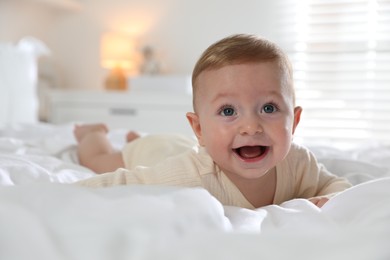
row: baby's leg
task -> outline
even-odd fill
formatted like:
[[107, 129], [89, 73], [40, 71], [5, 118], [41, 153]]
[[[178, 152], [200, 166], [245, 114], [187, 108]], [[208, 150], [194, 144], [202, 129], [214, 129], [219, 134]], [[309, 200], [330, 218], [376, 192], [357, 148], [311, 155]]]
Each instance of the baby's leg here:
[[89, 125], [76, 125], [74, 131], [75, 138], [78, 142], [78, 156], [80, 164], [90, 169], [99, 174], [102, 173], [114, 171], [119, 168], [123, 168], [124, 164], [121, 152], [114, 149], [107, 136], [108, 128], [103, 124], [91, 124]]

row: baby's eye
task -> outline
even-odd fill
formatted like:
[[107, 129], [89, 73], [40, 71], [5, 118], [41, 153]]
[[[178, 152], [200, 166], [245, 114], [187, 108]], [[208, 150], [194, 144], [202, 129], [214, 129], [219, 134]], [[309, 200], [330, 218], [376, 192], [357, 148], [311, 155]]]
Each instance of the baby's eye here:
[[266, 104], [263, 108], [263, 112], [266, 113], [273, 113], [277, 111], [277, 107], [275, 105], [271, 104]]
[[234, 108], [230, 107], [223, 107], [220, 112], [220, 115], [225, 116], [234, 116], [236, 113]]

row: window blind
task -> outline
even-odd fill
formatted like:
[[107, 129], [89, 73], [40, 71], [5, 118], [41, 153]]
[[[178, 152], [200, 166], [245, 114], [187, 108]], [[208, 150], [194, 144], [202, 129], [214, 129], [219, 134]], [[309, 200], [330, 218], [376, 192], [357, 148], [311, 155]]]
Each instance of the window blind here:
[[297, 96], [297, 105], [304, 107], [301, 121], [296, 133], [296, 139], [306, 143], [318, 143], [333, 144], [339, 147], [348, 148], [375, 142], [380, 143], [390, 144], [390, 0], [283, 0], [279, 2], [280, 18], [279, 44], [289, 55], [294, 67], [294, 79]]

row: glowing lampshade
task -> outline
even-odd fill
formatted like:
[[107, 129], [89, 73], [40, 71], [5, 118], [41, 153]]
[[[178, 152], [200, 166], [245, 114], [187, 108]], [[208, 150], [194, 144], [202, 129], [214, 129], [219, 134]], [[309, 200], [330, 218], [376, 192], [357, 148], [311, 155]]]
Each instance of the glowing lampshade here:
[[102, 36], [101, 41], [101, 65], [105, 68], [110, 69], [110, 73], [106, 79], [105, 85], [107, 89], [118, 90], [125, 90], [127, 87], [126, 73], [133, 68], [133, 63], [134, 47], [133, 43], [130, 38], [124, 35], [113, 33], [107, 33]]

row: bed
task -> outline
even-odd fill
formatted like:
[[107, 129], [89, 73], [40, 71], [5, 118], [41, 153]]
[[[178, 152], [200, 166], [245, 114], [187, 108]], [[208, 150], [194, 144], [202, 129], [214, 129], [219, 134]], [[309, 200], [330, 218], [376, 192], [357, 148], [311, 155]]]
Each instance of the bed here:
[[[222, 205], [203, 188], [180, 188], [136, 185], [94, 189], [76, 186], [73, 182], [94, 176], [90, 170], [79, 165], [77, 161], [75, 141], [72, 134], [73, 124], [54, 125], [45, 123], [22, 123], [0, 128], [0, 259], [356, 259], [390, 259], [390, 223], [390, 148], [385, 146], [368, 147], [347, 152], [328, 147], [311, 147], [321, 161], [334, 172], [351, 180], [355, 186], [331, 199], [321, 210], [305, 200], [297, 199], [283, 203], [252, 210]], [[109, 137], [118, 149], [122, 146], [126, 130], [117, 128], [110, 132]]]
[[[72, 133], [74, 123], [57, 125], [38, 122], [36, 114], [35, 77], [31, 77], [31, 71], [36, 71], [35, 56], [23, 47], [25, 43], [42, 50], [40, 42], [30, 38], [16, 49], [8, 44], [0, 46], [0, 97], [2, 106], [0, 113], [0, 259], [64, 259], [68, 260], [103, 259], [276, 259], [390, 259], [390, 150], [389, 146], [371, 145], [345, 152], [336, 147], [310, 146], [318, 158], [331, 171], [350, 180], [355, 186], [333, 198], [320, 209], [305, 200], [298, 199], [253, 210], [222, 205], [203, 188], [180, 188], [136, 185], [94, 189], [77, 186], [74, 182], [94, 176], [93, 172], [77, 163], [76, 143]], [[123, 146], [126, 129], [117, 128], [109, 133], [109, 138], [119, 150]], [[25, 88], [27, 97], [19, 94]], [[20, 65], [10, 67], [10, 61]]]

